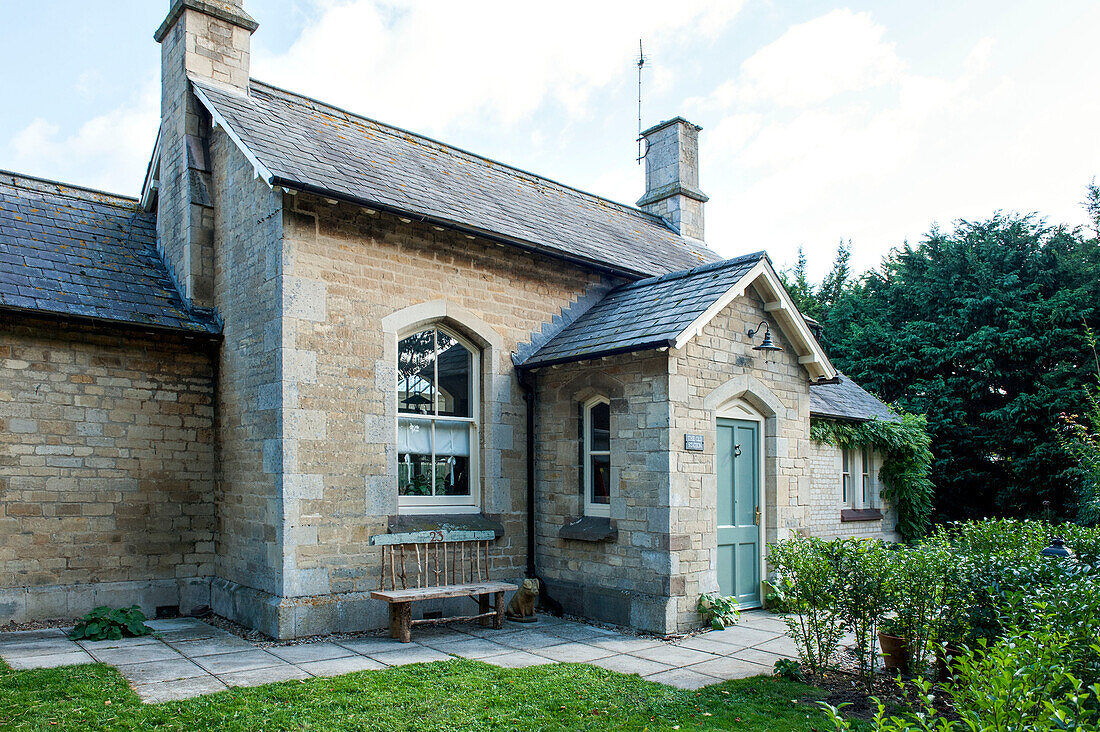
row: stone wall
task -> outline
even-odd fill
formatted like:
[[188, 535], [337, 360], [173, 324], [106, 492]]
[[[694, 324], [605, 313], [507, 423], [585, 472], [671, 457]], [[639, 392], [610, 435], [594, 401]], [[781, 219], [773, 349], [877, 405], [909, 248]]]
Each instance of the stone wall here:
[[[503, 526], [503, 536], [492, 545], [491, 574], [498, 579], [522, 577], [526, 559], [525, 514], [525, 408], [510, 359], [511, 352], [602, 279], [597, 274], [548, 258], [361, 208], [302, 194], [290, 198], [282, 222], [285, 238], [279, 258], [278, 288], [284, 316], [268, 330], [278, 334], [282, 371], [278, 452], [281, 462], [281, 512], [270, 549], [282, 555], [277, 621], [270, 632], [283, 636], [384, 626], [386, 605], [368, 598], [380, 579], [380, 551], [368, 543], [372, 535], [386, 532], [397, 511], [396, 464], [396, 333], [389, 324], [396, 319], [410, 327], [440, 318], [482, 347], [481, 439], [481, 513]], [[267, 459], [276, 455], [273, 444], [265, 446], [265, 469], [277, 467]], [[234, 339], [227, 316], [226, 351]]]
[[214, 514], [213, 345], [183, 336], [105, 329], [2, 314], [0, 324], [0, 623], [42, 618], [73, 618], [101, 604], [116, 606], [138, 603], [151, 616], [158, 606], [180, 606], [184, 610], [209, 603], [209, 578], [214, 572]]
[[277, 611], [271, 598], [281, 595], [283, 566], [281, 539], [282, 526], [283, 458], [279, 441], [282, 418], [282, 370], [305, 368], [284, 355], [281, 322], [282, 225], [281, 196], [256, 177], [251, 164], [220, 128], [212, 133], [213, 193], [216, 202], [214, 302], [224, 325], [217, 374], [218, 503], [217, 550], [214, 604], [216, 612], [275, 635]]
[[[811, 483], [811, 507], [808, 534], [824, 538], [851, 536], [882, 539], [888, 541], [899, 541], [900, 537], [896, 531], [897, 516], [896, 511], [880, 498], [882, 518], [874, 520], [852, 521], [845, 522], [841, 520], [841, 510], [846, 507], [843, 503], [842, 476], [842, 458], [840, 449], [832, 445], [814, 441], [810, 443], [809, 464]], [[881, 456], [875, 454], [874, 459], [877, 466], [881, 467]]]
[[[764, 431], [763, 517], [767, 544], [805, 526], [810, 519], [809, 428], [809, 385], [807, 373], [789, 342], [773, 323], [772, 337], [785, 350], [768, 354], [752, 351], [753, 343], [745, 333], [763, 318], [763, 302], [751, 287], [711, 320], [700, 333], [670, 358], [671, 442], [671, 533], [673, 578], [685, 588], [678, 600], [676, 627], [681, 630], [699, 625], [695, 604], [699, 594], [718, 590], [716, 537], [717, 471], [715, 463], [716, 418], [723, 406], [741, 399], [766, 417]], [[684, 452], [684, 434], [704, 434], [704, 451]]]
[[[536, 453], [537, 512], [536, 517], [538, 569], [552, 596], [564, 605], [567, 612], [662, 634], [676, 631], [670, 596], [682, 593], [682, 581], [671, 576], [670, 553], [668, 356], [664, 353], [651, 351], [541, 369], [537, 372]], [[611, 419], [610, 520], [617, 533], [613, 538], [596, 541], [561, 538], [560, 529], [584, 515], [580, 444], [582, 404], [596, 395], [609, 398]]]

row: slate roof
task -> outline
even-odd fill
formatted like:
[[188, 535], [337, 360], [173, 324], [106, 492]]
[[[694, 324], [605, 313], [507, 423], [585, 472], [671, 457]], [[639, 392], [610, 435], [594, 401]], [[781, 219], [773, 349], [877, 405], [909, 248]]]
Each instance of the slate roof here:
[[625, 284], [614, 289], [518, 365], [529, 368], [673, 345], [677, 337], [725, 293], [739, 282], [767, 254], [759, 252], [687, 270]]
[[136, 324], [150, 328], [213, 334], [221, 331], [211, 315], [189, 309], [179, 295], [156, 248], [155, 215], [141, 211], [133, 199], [0, 171], [0, 309], [42, 312], [48, 314]]
[[195, 87], [258, 163], [270, 173], [269, 184], [308, 191], [438, 223], [635, 276], [653, 276], [686, 269], [720, 259], [714, 252], [675, 233], [659, 217], [573, 189], [552, 181], [406, 131], [252, 80], [248, 97], [193, 80]]
[[843, 374], [838, 374], [838, 380], [834, 383], [827, 382], [810, 384], [810, 413], [814, 416], [857, 421], [868, 421], [874, 419], [886, 421], [898, 421], [897, 416], [893, 414], [885, 404]]

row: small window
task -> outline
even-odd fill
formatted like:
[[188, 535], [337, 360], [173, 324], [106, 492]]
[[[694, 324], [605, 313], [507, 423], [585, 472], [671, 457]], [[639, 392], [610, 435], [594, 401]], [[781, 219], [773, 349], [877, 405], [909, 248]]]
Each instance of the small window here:
[[874, 482], [874, 476], [872, 456], [871, 450], [867, 447], [863, 447], [861, 451], [862, 481], [862, 504], [864, 508], [871, 508], [875, 507], [876, 492]]
[[845, 506], [851, 506], [853, 497], [853, 476], [852, 472], [853, 464], [853, 451], [849, 449], [842, 449], [842, 501]]
[[440, 327], [430, 327], [399, 340], [397, 369], [398, 447], [398, 483], [399, 505], [403, 507], [422, 506], [435, 509], [476, 505], [477, 487], [477, 351]]
[[610, 404], [606, 398], [597, 397], [584, 404], [583, 414], [583, 437], [584, 515], [610, 517]]

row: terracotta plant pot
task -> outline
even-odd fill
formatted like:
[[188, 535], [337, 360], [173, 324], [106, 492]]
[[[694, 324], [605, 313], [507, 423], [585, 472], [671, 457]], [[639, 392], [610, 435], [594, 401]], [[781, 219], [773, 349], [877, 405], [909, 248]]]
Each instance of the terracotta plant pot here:
[[883, 658], [884, 669], [903, 672], [907, 670], [912, 656], [907, 639], [900, 637], [880, 632], [878, 635], [880, 647]]

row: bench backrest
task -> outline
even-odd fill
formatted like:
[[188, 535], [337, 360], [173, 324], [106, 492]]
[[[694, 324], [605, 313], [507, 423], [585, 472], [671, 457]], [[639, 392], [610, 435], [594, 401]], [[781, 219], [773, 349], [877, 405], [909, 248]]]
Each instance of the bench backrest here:
[[[489, 581], [489, 542], [495, 538], [494, 531], [444, 530], [415, 532], [382, 534], [371, 537], [370, 544], [382, 547], [382, 569], [380, 589], [387, 590], [387, 574], [389, 589], [424, 588]], [[415, 558], [415, 571], [409, 566]]]

